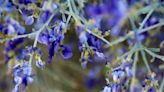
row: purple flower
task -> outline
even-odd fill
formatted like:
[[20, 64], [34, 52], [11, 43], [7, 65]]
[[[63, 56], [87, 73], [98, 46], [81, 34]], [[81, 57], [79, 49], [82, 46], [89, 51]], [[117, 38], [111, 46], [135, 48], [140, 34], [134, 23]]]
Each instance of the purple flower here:
[[14, 6], [12, 1], [8, 1], [3, 8], [3, 11], [5, 11], [9, 13], [12, 13], [14, 10]]
[[102, 91], [100, 92], [112, 92], [112, 89], [109, 83], [109, 81], [110, 80], [106, 79], [106, 85]]
[[48, 20], [51, 14], [49, 10], [48, 12], [47, 9], [45, 12], [44, 10], [38, 19], [37, 23], [38, 21], [38, 24], [42, 23], [43, 24]]
[[46, 44], [47, 46], [48, 42], [48, 35], [43, 33], [40, 33], [39, 36], [39, 40], [38, 41], [43, 44]]
[[11, 35], [12, 35], [16, 33], [16, 31], [14, 27], [10, 24], [8, 26], [8, 33], [6, 34]]
[[116, 82], [121, 80], [124, 76], [125, 75], [124, 71], [120, 70], [116, 70], [112, 72], [112, 76], [114, 81]]
[[121, 90], [121, 86], [118, 84], [114, 83], [112, 86], [112, 92], [120, 92]]
[[93, 67], [93, 68], [89, 70], [88, 74], [85, 78], [85, 84], [87, 88], [92, 89], [95, 85], [99, 84], [100, 79], [97, 77], [100, 72], [101, 68], [102, 67], [97, 66], [95, 67]]
[[7, 64], [11, 58], [13, 58], [14, 55], [12, 54], [11, 56], [10, 52], [18, 53], [21, 52], [22, 47], [17, 47], [17, 45], [22, 45], [24, 40], [21, 38], [20, 39], [16, 39], [12, 41], [13, 40], [11, 40], [6, 43], [5, 50], [5, 64]]
[[23, 4], [27, 5], [28, 4], [37, 2], [39, 0], [19, 0], [17, 1], [21, 4]]
[[62, 45], [61, 44], [64, 38], [64, 35], [60, 32], [64, 29], [63, 28], [64, 25], [62, 21], [62, 24], [60, 20], [59, 22], [59, 26], [57, 26], [54, 28], [53, 29], [53, 30], [49, 32], [47, 31], [45, 31], [49, 33], [47, 33], [48, 37], [48, 51], [49, 53], [48, 58], [48, 62], [49, 64], [52, 60], [52, 58], [54, 55], [58, 50], [58, 49], [63, 48], [62, 53], [63, 58], [67, 59], [71, 57], [72, 55], [72, 54], [71, 50], [67, 47], [65, 47]]
[[31, 16], [28, 16], [24, 18], [26, 26], [27, 25], [29, 25], [33, 24], [34, 20], [35, 19]]
[[14, 78], [14, 82], [16, 85], [20, 85], [22, 82], [22, 78], [18, 76], [15, 76]]
[[4, 0], [0, 0], [0, 8], [1, 6], [4, 2]]
[[151, 86], [149, 87], [147, 92], [156, 92], [156, 88], [153, 86]]
[[85, 32], [81, 32], [79, 37], [80, 43], [88, 42], [87, 41], [87, 37]]
[[105, 86], [103, 90], [100, 92], [112, 92], [111, 87], [109, 86]]
[[86, 60], [81, 62], [81, 66], [84, 70], [87, 66], [88, 61]]
[[101, 59], [105, 59], [105, 55], [102, 53], [97, 51], [95, 52], [96, 56], [97, 57]]
[[36, 61], [36, 65], [37, 67], [42, 69], [43, 67], [44, 69], [45, 64], [40, 58]]
[[49, 42], [48, 47], [48, 62], [49, 64], [52, 60], [52, 58], [57, 51], [58, 51], [59, 47], [59, 43], [56, 41], [52, 41], [54, 42]]
[[72, 52], [68, 46], [64, 46], [62, 52], [62, 56], [64, 59], [68, 59], [72, 57]]
[[121, 69], [126, 73], [126, 77], [130, 78], [131, 76], [132, 78], [132, 70], [131, 72], [132, 64], [133, 64], [131, 60], [126, 59], [126, 60], [123, 61], [121, 65]]
[[144, 38], [144, 36], [139, 34], [139, 32], [138, 34], [139, 30], [134, 30], [135, 37], [138, 44], [141, 44], [141, 42]]
[[23, 61], [23, 65], [22, 66], [19, 64], [14, 66], [13, 69], [13, 75], [15, 87], [13, 90], [13, 92], [18, 92], [19, 91], [19, 87], [22, 83], [22, 88], [25, 89], [28, 84], [32, 83], [33, 79], [32, 78], [33, 75], [31, 74], [32, 70], [31, 66], [27, 61]]
[[19, 92], [20, 86], [18, 85], [16, 85], [12, 91], [13, 92]]
[[144, 28], [154, 25], [160, 22], [160, 19], [155, 17], [152, 17], [148, 19], [144, 26]]
[[58, 6], [54, 3], [50, 1], [46, 1], [43, 3], [42, 10], [47, 11], [45, 10], [50, 11], [51, 11], [51, 12], [55, 10], [57, 7]]
[[21, 35], [19, 34], [24, 34], [25, 32], [25, 28], [21, 25], [20, 25], [18, 21], [14, 20], [15, 19], [8, 17], [10, 16], [6, 16], [4, 19], [5, 23], [6, 22], [3, 26], [4, 27], [0, 26], [4, 29], [2, 29], [2, 33], [10, 35], [16, 34]]
[[[48, 62], [50, 63], [52, 59], [52, 58], [56, 52], [57, 52], [60, 47], [59, 45], [60, 45], [64, 38], [64, 35], [61, 35], [59, 33], [54, 41], [50, 40], [49, 39], [48, 49], [49, 53], [49, 57]], [[52, 41], [52, 42], [51, 43], [51, 41]]]
[[121, 22], [123, 20], [126, 15], [127, 10], [128, 6], [127, 8], [127, 3], [124, 1], [120, 0], [116, 1], [108, 0], [102, 0], [100, 4], [94, 5], [90, 4], [92, 5], [85, 6], [87, 7], [84, 9], [86, 13], [86, 16], [95, 20], [96, 22], [97, 27], [103, 32], [106, 30], [112, 29], [111, 30], [111, 32], [113, 36], [118, 36], [121, 31], [120, 32]]

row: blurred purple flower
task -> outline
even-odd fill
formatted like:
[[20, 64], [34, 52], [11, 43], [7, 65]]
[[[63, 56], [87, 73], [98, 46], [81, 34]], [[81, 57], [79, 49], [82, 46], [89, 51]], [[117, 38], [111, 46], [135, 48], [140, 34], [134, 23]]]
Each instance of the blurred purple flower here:
[[72, 57], [72, 52], [68, 46], [64, 46], [62, 52], [62, 56], [64, 59], [68, 59]]
[[34, 18], [31, 16], [26, 16], [28, 17], [24, 17], [25, 23], [27, 25], [32, 25], [34, 21]]
[[32, 73], [32, 69], [30, 64], [26, 61], [23, 61], [23, 65], [22, 66], [19, 64], [15, 65], [13, 68], [13, 75], [15, 87], [13, 90], [13, 92], [18, 92], [19, 90], [20, 85], [22, 84], [22, 88], [25, 89], [27, 85], [32, 83], [33, 79], [32, 78], [33, 75], [30, 73]]

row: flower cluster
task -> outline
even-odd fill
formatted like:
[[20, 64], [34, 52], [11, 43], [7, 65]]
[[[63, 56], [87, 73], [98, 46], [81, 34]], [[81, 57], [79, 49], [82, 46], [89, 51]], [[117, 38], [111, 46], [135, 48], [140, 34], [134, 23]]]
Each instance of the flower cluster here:
[[20, 88], [21, 83], [22, 84], [22, 88], [25, 89], [25, 87], [29, 85], [31, 82], [32, 84], [33, 78], [32, 80], [33, 74], [31, 74], [32, 70], [31, 66], [27, 61], [23, 61], [23, 65], [18, 64], [16, 65], [12, 68], [13, 72], [13, 75], [15, 87], [12, 92], [18, 92]]
[[106, 85], [102, 91], [103, 92], [115, 92], [124, 91], [122, 90], [127, 91], [131, 91], [128, 89], [130, 89], [128, 85], [130, 80], [131, 80], [132, 76], [132, 70], [131, 72], [132, 68], [131, 70], [132, 66], [132, 61], [131, 61], [127, 59], [128, 60], [124, 60], [120, 66], [115, 68], [115, 70], [114, 68], [111, 74], [112, 82], [110, 82], [107, 78], [106, 81], [107, 81]]
[[[156, 0], [150, 1], [146, 0], [0, 0], [0, 43], [4, 43], [4, 51], [5, 63], [12, 72], [13, 82], [15, 86], [12, 92], [18, 92], [22, 88], [24, 91], [27, 86], [33, 82], [34, 72], [33, 74], [34, 65], [40, 69], [44, 69], [46, 62], [43, 61], [46, 56], [48, 64], [54, 61], [53, 56], [61, 57], [64, 59], [74, 60], [74, 56], [76, 56], [74, 46], [78, 46], [78, 52], [80, 52], [79, 60], [81, 64], [81, 69], [88, 70], [84, 79], [84, 83], [86, 88], [89, 92], [93, 92], [97, 85], [101, 87], [106, 76], [106, 85], [101, 92], [142, 92], [140, 91], [149, 92], [163, 92], [164, 85], [164, 81], [160, 82], [158, 81], [164, 80], [162, 73], [157, 70], [162, 67], [164, 59], [163, 48], [164, 34], [163, 29], [164, 21], [163, 12], [164, 4], [163, 0]], [[69, 43], [67, 37], [71, 37], [71, 43]], [[44, 52], [46, 51], [43, 46], [47, 48], [47, 57]], [[77, 35], [78, 41], [73, 42]], [[99, 75], [105, 71], [103, 76]], [[138, 75], [138, 71], [142, 71]], [[159, 46], [156, 44], [163, 44]]]

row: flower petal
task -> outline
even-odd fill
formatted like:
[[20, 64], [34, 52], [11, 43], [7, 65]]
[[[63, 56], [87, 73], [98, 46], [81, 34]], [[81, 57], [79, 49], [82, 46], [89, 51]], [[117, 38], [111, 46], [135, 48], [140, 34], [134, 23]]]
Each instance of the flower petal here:
[[68, 59], [72, 57], [72, 52], [68, 46], [64, 46], [64, 48], [62, 52], [62, 55], [64, 59]]

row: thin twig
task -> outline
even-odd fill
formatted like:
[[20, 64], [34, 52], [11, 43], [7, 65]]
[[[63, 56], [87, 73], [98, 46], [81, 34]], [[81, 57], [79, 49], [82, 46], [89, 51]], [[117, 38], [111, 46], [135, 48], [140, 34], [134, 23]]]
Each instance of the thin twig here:
[[139, 31], [141, 31], [141, 30], [144, 26], [147, 21], [153, 12], [154, 10], [154, 8], [151, 10], [150, 11], [144, 19], [139, 28]]
[[121, 56], [120, 56], [116, 59], [119, 60], [129, 55], [130, 54], [132, 54], [140, 49], [136, 48], [136, 46], [133, 46], [131, 50], [125, 53]]
[[144, 62], [148, 71], [151, 72], [151, 70], [148, 63], [146, 56], [144, 51], [141, 50], [141, 54]]
[[132, 71], [133, 77], [132, 77], [130, 90], [132, 90], [129, 92], [134, 92], [135, 81], [136, 75], [136, 70], [138, 58], [138, 52], [139, 51], [135, 52], [135, 55], [133, 64]]
[[[42, 32], [45, 27], [48, 26], [48, 25], [52, 19], [54, 17], [55, 13], [53, 13], [48, 20], [38, 31], [36, 35], [35, 40], [33, 46], [34, 47], [38, 46], [37, 45], [38, 40], [40, 32]], [[30, 66], [32, 64], [33, 52], [30, 56], [29, 62]]]
[[144, 47], [144, 49], [147, 53], [153, 57], [155, 57], [162, 60], [163, 62], [164, 60], [164, 56], [159, 55], [151, 51]]
[[164, 88], [164, 77], [163, 79], [159, 89], [159, 92], [163, 92]]
[[[111, 41], [111, 46], [116, 45], [128, 39], [129, 37], [134, 35], [134, 32], [132, 31], [130, 32], [126, 35], [123, 37], [121, 37], [116, 40], [112, 42]], [[164, 22], [162, 22], [154, 25], [141, 30], [141, 31], [138, 32], [138, 34], [140, 34], [151, 30], [157, 27], [162, 26], [164, 25]]]

